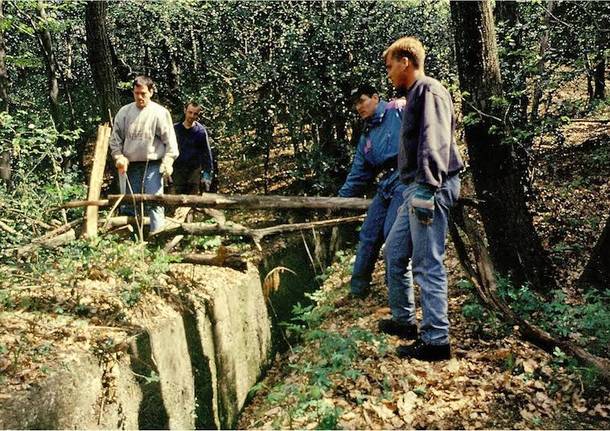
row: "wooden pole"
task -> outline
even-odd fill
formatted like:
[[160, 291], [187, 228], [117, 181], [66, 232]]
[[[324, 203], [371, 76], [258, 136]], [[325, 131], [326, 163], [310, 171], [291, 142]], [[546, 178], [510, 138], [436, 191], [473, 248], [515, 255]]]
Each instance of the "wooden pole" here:
[[[97, 201], [100, 197], [101, 189], [106, 161], [108, 147], [111, 130], [108, 124], [99, 125], [98, 130], [93, 164], [90, 177], [88, 196], [88, 201]], [[84, 236], [88, 238], [93, 238], [97, 236], [98, 222], [98, 205], [92, 205], [87, 207], [86, 211], [85, 222]]]
[[[255, 195], [226, 195], [205, 193], [201, 195], [158, 195], [136, 194], [129, 196], [130, 201], [141, 202], [153, 202], [161, 205], [208, 208], [235, 209], [243, 208], [258, 209], [340, 209], [366, 210], [370, 203], [370, 199], [357, 198], [325, 197], [284, 196], [272, 195], [265, 196]], [[123, 195], [109, 195], [107, 199], [92, 199], [84, 201], [73, 201], [65, 203], [61, 208], [72, 208], [95, 205], [100, 206], [109, 206]]]

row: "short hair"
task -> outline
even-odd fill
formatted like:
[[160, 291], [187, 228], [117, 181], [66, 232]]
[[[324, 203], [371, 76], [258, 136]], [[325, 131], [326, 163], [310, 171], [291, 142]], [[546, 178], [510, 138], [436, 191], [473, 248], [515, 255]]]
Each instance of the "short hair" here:
[[375, 87], [368, 83], [364, 83], [355, 88], [351, 90], [350, 95], [350, 99], [354, 104], [359, 100], [362, 95], [366, 95], [370, 97], [376, 94], [379, 94]]
[[145, 75], [139, 75], [134, 78], [133, 83], [133, 87], [135, 90], [135, 87], [140, 86], [146, 86], [150, 92], [155, 90], [155, 85], [152, 79], [152, 78], [149, 77]]
[[188, 100], [184, 105], [184, 109], [186, 109], [191, 105], [196, 108], [202, 108], [202, 105], [197, 102], [198, 101], [192, 100]]
[[422, 43], [417, 39], [413, 37], [403, 37], [392, 43], [383, 53], [383, 58], [385, 61], [389, 57], [396, 59], [399, 59], [405, 57], [412, 61], [417, 68], [422, 69], [424, 64], [425, 56], [425, 50]]

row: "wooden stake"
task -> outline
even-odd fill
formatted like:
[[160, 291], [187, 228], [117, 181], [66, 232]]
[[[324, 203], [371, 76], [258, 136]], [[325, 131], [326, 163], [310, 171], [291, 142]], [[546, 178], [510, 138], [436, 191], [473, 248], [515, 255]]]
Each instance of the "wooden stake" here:
[[[106, 161], [108, 147], [111, 130], [107, 123], [98, 127], [97, 137], [93, 164], [90, 177], [88, 196], [88, 201], [97, 201], [100, 197], [101, 189]], [[93, 205], [87, 207], [86, 211], [85, 222], [84, 236], [88, 238], [93, 238], [97, 236], [98, 222], [98, 206]]]

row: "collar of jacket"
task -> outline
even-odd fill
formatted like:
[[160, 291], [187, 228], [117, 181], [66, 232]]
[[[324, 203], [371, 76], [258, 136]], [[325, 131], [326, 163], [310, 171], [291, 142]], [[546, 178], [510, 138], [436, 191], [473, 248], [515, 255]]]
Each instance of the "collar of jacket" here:
[[362, 131], [366, 134], [373, 128], [377, 126], [382, 123], [386, 110], [387, 101], [380, 100], [373, 115], [365, 121], [364, 130]]

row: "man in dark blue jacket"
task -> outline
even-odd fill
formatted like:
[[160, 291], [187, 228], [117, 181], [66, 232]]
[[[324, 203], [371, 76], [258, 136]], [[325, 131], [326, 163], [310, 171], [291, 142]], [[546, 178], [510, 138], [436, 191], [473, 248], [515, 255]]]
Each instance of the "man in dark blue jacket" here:
[[184, 121], [175, 123], [174, 127], [179, 149], [179, 155], [173, 164], [174, 172], [172, 176], [174, 192], [178, 194], [198, 194], [202, 191], [209, 191], [213, 176], [213, 160], [207, 132], [204, 126], [197, 121], [201, 111], [201, 106], [191, 100], [186, 105], [184, 111]]
[[360, 232], [358, 248], [352, 275], [350, 297], [363, 298], [369, 294], [372, 273], [382, 245], [394, 222], [397, 211], [403, 202], [402, 194], [404, 187], [399, 180], [397, 168], [397, 159], [400, 127], [402, 120], [402, 109], [405, 100], [386, 102], [381, 100], [375, 88], [365, 84], [354, 90], [351, 96], [358, 114], [364, 121], [364, 128], [355, 153], [351, 169], [344, 184], [338, 192], [340, 197], [354, 197], [362, 194], [366, 186], [374, 182], [380, 176], [376, 193], [370, 206]]
[[[455, 116], [451, 95], [440, 82], [424, 74], [425, 49], [419, 40], [406, 36], [396, 41], [383, 53], [388, 76], [396, 88], [407, 92], [407, 104], [405, 108], [401, 133], [398, 167], [401, 182], [406, 185], [404, 205], [399, 209], [396, 220], [387, 239], [385, 252], [389, 299], [393, 322], [410, 327], [415, 343], [397, 349], [399, 357], [413, 358], [421, 360], [442, 360], [450, 357], [447, 287], [447, 277], [444, 265], [445, 245], [450, 208], [456, 203], [460, 190], [460, 180], [458, 174], [464, 167], [455, 140]], [[413, 275], [420, 288], [420, 297], [423, 312], [419, 339], [417, 333], [413, 286], [404, 289], [405, 280], [411, 280], [411, 273], [407, 268], [411, 263]]]

